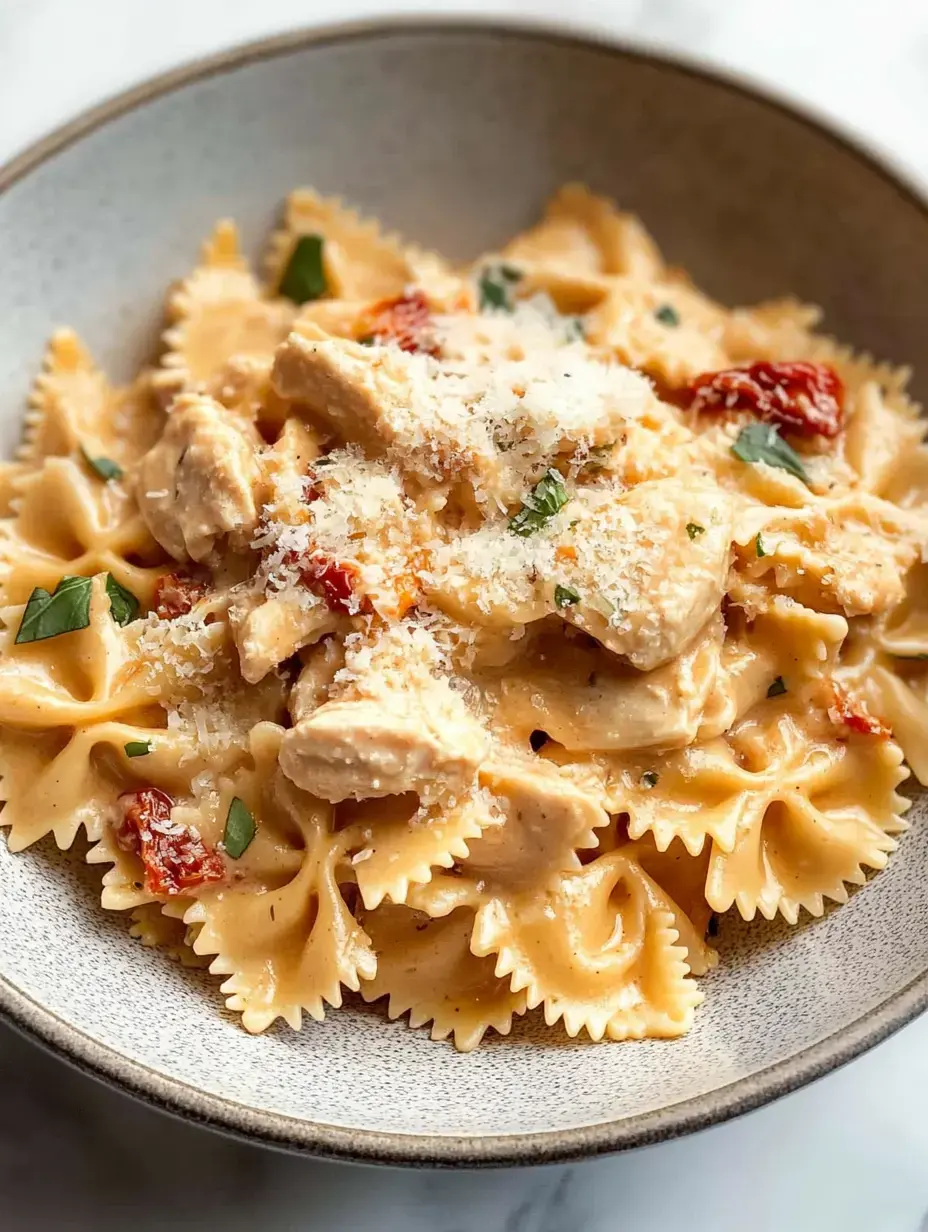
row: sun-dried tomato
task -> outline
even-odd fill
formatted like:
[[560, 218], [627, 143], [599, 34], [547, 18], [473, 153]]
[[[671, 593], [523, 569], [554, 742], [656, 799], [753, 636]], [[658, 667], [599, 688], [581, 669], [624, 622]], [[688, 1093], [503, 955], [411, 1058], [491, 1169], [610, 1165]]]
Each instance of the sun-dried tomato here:
[[319, 553], [308, 555], [291, 552], [285, 558], [285, 563], [298, 569], [302, 584], [325, 601], [330, 610], [344, 614], [355, 615], [362, 611], [369, 610], [369, 604], [365, 596], [359, 595], [356, 591], [358, 572], [352, 564], [338, 562]]
[[892, 734], [892, 729], [871, 713], [862, 700], [850, 700], [844, 690], [834, 685], [833, 690], [833, 701], [828, 710], [829, 717], [836, 726], [844, 726], [860, 734], [875, 736], [882, 739], [889, 738]]
[[422, 292], [416, 290], [400, 296], [380, 301], [372, 308], [361, 334], [377, 342], [393, 342], [403, 351], [438, 356], [441, 350], [434, 335], [430, 304]]
[[690, 384], [687, 391], [689, 409], [698, 412], [749, 411], [765, 421], [773, 423], [796, 435], [834, 437], [842, 427], [844, 387], [837, 373], [829, 365], [804, 362], [789, 363], [761, 361], [750, 365], [701, 375]]
[[323, 492], [317, 481], [316, 476], [312, 474], [308, 474], [302, 478], [301, 487], [301, 497], [304, 503], [310, 504], [322, 498]]
[[120, 797], [123, 819], [116, 836], [119, 848], [139, 855], [145, 868], [144, 885], [149, 894], [172, 896], [188, 892], [202, 885], [220, 880], [226, 875], [222, 858], [192, 830], [171, 820], [173, 801], [167, 793], [155, 788], [145, 788]]
[[164, 619], [172, 619], [189, 613], [197, 601], [204, 597], [208, 589], [205, 580], [185, 572], [173, 572], [162, 575], [156, 582], [153, 607], [157, 615]]

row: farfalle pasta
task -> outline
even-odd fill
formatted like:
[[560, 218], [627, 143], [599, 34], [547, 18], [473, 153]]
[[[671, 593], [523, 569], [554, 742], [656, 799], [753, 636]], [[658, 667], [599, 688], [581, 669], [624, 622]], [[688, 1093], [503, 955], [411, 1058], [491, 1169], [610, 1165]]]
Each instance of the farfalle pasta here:
[[248, 267], [232, 222], [219, 222], [193, 272], [169, 291], [161, 357], [126, 387], [113, 387], [73, 332], [56, 333], [31, 398], [20, 455], [0, 472], [0, 819], [16, 852], [50, 834], [64, 848], [84, 830], [90, 862], [103, 866], [102, 906], [129, 913], [132, 936], [190, 964], [207, 964], [248, 1031], [321, 1018], [350, 991], [465, 1051], [532, 1011], [553, 1031], [600, 1040], [679, 1036], [693, 1024], [719, 915], [817, 916], [887, 863], [905, 827], [907, 765], [928, 784], [928, 451], [904, 375], [817, 334], [818, 312], [788, 299], [733, 310], [711, 301], [665, 260], [639, 221], [576, 184], [559, 191], [535, 228], [460, 269], [308, 189], [292, 193], [259, 273]]

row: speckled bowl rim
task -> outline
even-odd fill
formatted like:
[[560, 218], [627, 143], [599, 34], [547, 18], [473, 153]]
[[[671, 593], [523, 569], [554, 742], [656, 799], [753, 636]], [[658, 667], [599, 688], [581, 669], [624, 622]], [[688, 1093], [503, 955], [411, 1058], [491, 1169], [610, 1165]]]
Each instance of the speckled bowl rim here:
[[[579, 1159], [649, 1145], [694, 1132], [755, 1109], [826, 1074], [878, 1044], [928, 1008], [928, 968], [902, 990], [811, 1047], [754, 1074], [671, 1106], [594, 1126], [520, 1135], [414, 1135], [350, 1129], [255, 1109], [171, 1078], [93, 1039], [0, 976], [0, 1014], [11, 1026], [84, 1072], [163, 1111], [226, 1134], [281, 1149], [328, 1158], [360, 1162], [447, 1167], [475, 1167], [546, 1163]], [[0, 167], [0, 195], [53, 156], [111, 120], [190, 83], [258, 61], [307, 48], [413, 33], [450, 36], [478, 34], [584, 48], [618, 59], [649, 63], [710, 81], [734, 93], [746, 95], [807, 125], [880, 176], [928, 217], [928, 187], [888, 152], [844, 130], [829, 117], [729, 70], [674, 54], [646, 40], [625, 41], [586, 24], [579, 27], [527, 17], [499, 19], [453, 16], [445, 20], [400, 17], [309, 28], [254, 41], [164, 72], [81, 113]]]

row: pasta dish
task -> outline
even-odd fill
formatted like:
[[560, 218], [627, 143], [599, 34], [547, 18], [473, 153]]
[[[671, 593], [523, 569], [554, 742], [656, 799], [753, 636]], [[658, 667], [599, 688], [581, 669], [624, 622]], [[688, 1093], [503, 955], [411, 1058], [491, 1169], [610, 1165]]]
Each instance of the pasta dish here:
[[403, 242], [310, 189], [291, 194], [260, 279], [243, 257], [234, 225], [220, 221], [192, 273], [168, 291], [162, 355], [126, 387], [113, 386], [72, 331], [56, 332], [34, 388], [18, 459], [2, 465], [0, 720], [1, 823], [15, 852], [50, 834], [63, 849], [84, 829], [90, 862], [104, 865], [102, 907], [130, 912], [133, 935], [223, 977], [222, 992], [249, 1032], [323, 1016], [349, 989], [466, 1050], [539, 1007], [547, 1025], [599, 1040], [678, 1036], [691, 1027], [720, 915], [816, 917], [886, 863], [906, 825], [903, 780], [928, 781], [928, 454], [905, 376], [816, 332], [817, 310], [789, 299], [729, 310], [667, 263], [639, 221], [578, 185], [564, 187], [534, 227], [466, 269]]

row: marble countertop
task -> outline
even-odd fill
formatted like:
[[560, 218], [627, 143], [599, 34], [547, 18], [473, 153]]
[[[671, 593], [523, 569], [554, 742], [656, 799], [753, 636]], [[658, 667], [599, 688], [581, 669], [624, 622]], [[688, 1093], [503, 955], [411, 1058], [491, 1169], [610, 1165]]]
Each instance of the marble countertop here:
[[[168, 1228], [348, 1232], [613, 1232], [619, 1228], [724, 1232], [928, 1232], [928, 1015], [846, 1068], [758, 1113], [695, 1136], [612, 1159], [535, 1170], [473, 1173], [402, 1172], [309, 1161], [247, 1146], [170, 1119], [92, 1082], [0, 1026], [0, 1227], [9, 1232], [51, 1229], [146, 1232]], [[568, 19], [561, 0], [494, 0], [393, 4], [377, 0], [234, 0], [0, 0], [0, 162], [86, 105], [172, 64], [243, 40], [302, 24], [397, 12], [457, 12], [549, 17], [578, 29], [615, 31], [735, 68], [817, 107], [884, 146], [928, 184], [928, 6], [916, 0], [817, 0], [572, 0]]]

